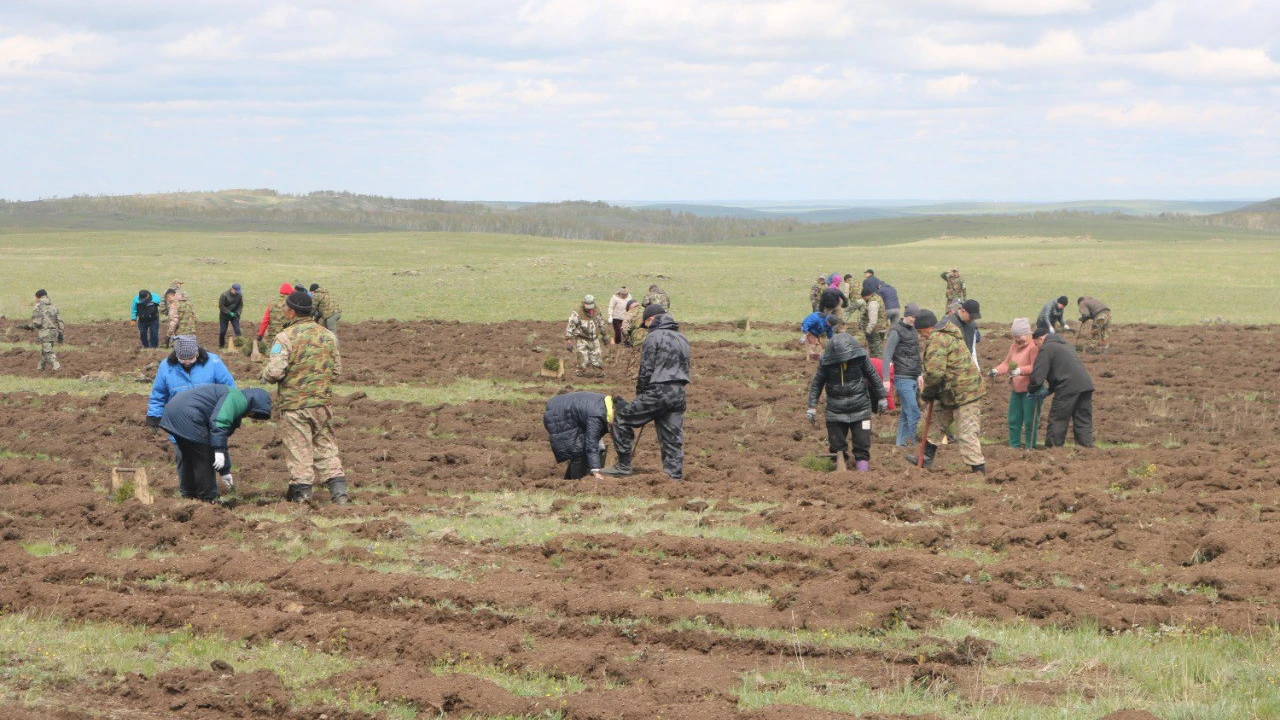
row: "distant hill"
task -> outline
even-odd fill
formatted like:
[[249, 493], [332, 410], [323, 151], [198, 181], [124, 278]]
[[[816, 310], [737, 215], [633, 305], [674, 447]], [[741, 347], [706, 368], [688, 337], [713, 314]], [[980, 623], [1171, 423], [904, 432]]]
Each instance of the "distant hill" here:
[[832, 203], [816, 206], [807, 204], [738, 206], [732, 205], [669, 203], [637, 203], [632, 206], [650, 209], [666, 209], [675, 212], [686, 212], [702, 217], [789, 218], [809, 223], [842, 223], [894, 218], [960, 215], [1026, 215], [1036, 213], [1071, 211], [1096, 214], [1116, 214], [1132, 216], [1155, 216], [1166, 214], [1193, 216], [1215, 214], [1236, 210], [1248, 205], [1246, 201], [1094, 200], [1061, 202], [958, 202], [905, 205], [901, 203], [842, 205]]
[[1280, 198], [1275, 198], [1266, 201], [1250, 204], [1240, 208], [1201, 218], [1196, 218], [1195, 221], [1208, 225], [1218, 227], [1231, 227], [1269, 231], [1280, 230]]

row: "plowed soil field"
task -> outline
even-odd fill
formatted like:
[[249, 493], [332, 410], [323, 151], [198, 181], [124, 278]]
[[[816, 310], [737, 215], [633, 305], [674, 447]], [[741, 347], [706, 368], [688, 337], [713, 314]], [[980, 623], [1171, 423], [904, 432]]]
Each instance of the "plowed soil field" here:
[[[367, 322], [341, 328], [345, 394], [335, 402], [338, 437], [355, 501], [347, 507], [286, 505], [284, 453], [271, 423], [248, 423], [231, 439], [239, 489], [225, 508], [177, 499], [168, 442], [144, 426], [145, 394], [0, 394], [0, 605], [8, 612], [217, 635], [253, 646], [278, 641], [352, 661], [326, 685], [417, 708], [423, 717], [704, 718], [821, 718], [823, 712], [782, 705], [746, 710], [737, 701], [746, 676], [796, 666], [856, 678], [870, 690], [943, 679], [963, 698], [979, 692], [990, 642], [933, 640], [925, 646], [877, 644], [877, 634], [909, 627], [926, 634], [941, 616], [1050, 624], [1095, 623], [1103, 633], [1160, 625], [1245, 632], [1277, 622], [1280, 549], [1279, 339], [1273, 328], [1120, 326], [1113, 331], [1111, 353], [1084, 358], [1095, 381], [1095, 449], [1013, 450], [1005, 446], [1008, 384], [995, 382], [983, 404], [988, 478], [967, 473], [954, 448], [942, 447], [933, 473], [910, 468], [893, 445], [894, 414], [877, 420], [871, 472], [822, 472], [802, 467], [804, 457], [825, 452], [825, 430], [803, 421], [811, 368], [794, 340], [759, 344], [696, 340], [686, 428], [686, 481], [676, 484], [663, 475], [650, 429], [640, 441], [634, 478], [567, 482], [551, 456], [540, 420], [545, 399], [573, 385], [632, 396], [634, 387], [622, 358], [611, 359], [604, 381], [537, 377], [545, 352], [561, 350], [561, 325]], [[327, 717], [365, 717], [363, 711], [291, 703], [286, 679], [266, 670], [229, 675], [204, 666], [116, 678], [86, 669], [82, 683], [45, 692], [45, 706], [9, 707], [12, 717]], [[158, 353], [137, 351], [132, 328], [104, 324], [73, 328], [62, 354], [63, 378], [99, 372], [150, 379]], [[374, 399], [467, 381], [495, 382], [505, 399], [445, 404]], [[147, 467], [160, 492], [154, 506], [108, 499], [105, 485], [114, 466]], [[0, 351], [0, 375], [36, 377], [37, 351], [20, 347]], [[991, 367], [1009, 346], [1006, 328], [984, 327], [983, 366]], [[495, 676], [551, 678], [546, 692], [515, 691]], [[237, 378], [254, 379], [259, 368], [240, 356], [225, 356]], [[37, 540], [74, 548], [40, 558], [24, 548]], [[1036, 687], [1045, 704], [1076, 688]], [[24, 335], [0, 323], [11, 342]]]

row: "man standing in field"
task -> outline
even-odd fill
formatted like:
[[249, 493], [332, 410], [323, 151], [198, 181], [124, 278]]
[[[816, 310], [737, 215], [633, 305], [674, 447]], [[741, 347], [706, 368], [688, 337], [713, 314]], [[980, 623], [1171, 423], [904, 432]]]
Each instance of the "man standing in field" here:
[[44, 371], [47, 367], [55, 371], [60, 370], [61, 366], [56, 355], [54, 345], [63, 341], [65, 327], [61, 319], [58, 308], [52, 304], [45, 289], [38, 289], [35, 294], [35, 302], [29, 327], [37, 332], [37, 339], [40, 344], [40, 358], [37, 370]]
[[160, 306], [150, 291], [143, 289], [134, 298], [131, 309], [131, 320], [138, 328], [141, 348], [159, 348], [159, 324]]
[[194, 308], [185, 292], [180, 289], [180, 282], [175, 281], [176, 285], [166, 293], [166, 303], [169, 308], [169, 315], [166, 336], [169, 342], [181, 335], [194, 335], [196, 331], [197, 316]]
[[866, 306], [859, 329], [865, 336], [867, 352], [873, 357], [880, 357], [883, 352], [884, 339], [890, 325], [883, 298], [877, 293], [879, 281], [873, 277], [866, 277], [863, 282], [861, 290], [861, 296]]
[[313, 320], [313, 307], [310, 296], [304, 291], [294, 291], [286, 298], [283, 329], [275, 338], [261, 376], [262, 381], [278, 385], [276, 401], [283, 444], [287, 451], [290, 482], [286, 498], [293, 502], [303, 503], [311, 499], [316, 478], [324, 478], [333, 503], [342, 505], [349, 502], [347, 485], [331, 423], [333, 416], [331, 404], [333, 382], [341, 374], [341, 363], [336, 336]]
[[[1111, 321], [1111, 313], [1110, 308], [1096, 298], [1085, 296], [1077, 298], [1077, 302], [1080, 313], [1080, 321], [1082, 325], [1087, 322], [1092, 323], [1087, 340], [1086, 354], [1106, 354], [1109, 347], [1109, 328]], [[1077, 350], [1081, 349], [1077, 342]]]
[[243, 307], [243, 298], [240, 284], [234, 283], [230, 288], [222, 293], [219, 298], [219, 348], [225, 348], [228, 325], [232, 328], [235, 337], [241, 337], [240, 319]]
[[953, 267], [947, 271], [942, 273], [940, 277], [946, 282], [946, 297], [947, 311], [951, 312], [962, 302], [967, 299], [967, 288], [966, 284], [961, 277], [957, 268]]
[[616, 463], [600, 472], [610, 476], [628, 476], [632, 474], [632, 461], [636, 429], [652, 420], [657, 430], [664, 472], [674, 480], [681, 481], [683, 469], [683, 420], [686, 407], [685, 387], [691, 379], [689, 342], [679, 331], [679, 324], [657, 304], [645, 308], [643, 321], [650, 331], [643, 347], [634, 400], [615, 409], [615, 417], [612, 434], [618, 458]]
[[579, 366], [575, 372], [579, 375], [585, 374], [589, 368], [603, 378], [604, 372], [602, 365], [602, 345], [608, 344], [608, 330], [603, 317], [598, 311], [593, 295], [586, 295], [580, 307], [571, 313], [565, 331], [566, 349], [577, 354]]
[[656, 304], [669, 311], [670, 309], [670, 303], [669, 296], [660, 287], [655, 284], [651, 284], [648, 289], [648, 293], [644, 297], [641, 302], [642, 306], [646, 307]]
[[623, 328], [626, 320], [628, 304], [633, 301], [626, 286], [621, 286], [610, 299], [608, 313], [610, 322], [613, 328], [615, 345], [622, 345], [624, 332]]
[[310, 287], [310, 292], [314, 308], [315, 319], [331, 332], [336, 333], [342, 313], [340, 305], [326, 288], [321, 287], [318, 283], [313, 283]]
[[819, 275], [811, 287], [810, 294], [811, 308], [812, 312], [819, 312], [820, 302], [822, 294], [827, 289], [827, 283], [825, 275]]
[[953, 311], [944, 318], [943, 324], [953, 324], [961, 329], [965, 345], [970, 354], [974, 367], [980, 370], [977, 351], [977, 346], [981, 340], [981, 333], [975, 321], [981, 318], [979, 301], [975, 299], [969, 299], [964, 301]]
[[[980, 442], [981, 422], [981, 399], [987, 394], [987, 388], [966, 347], [962, 331], [954, 322], [937, 325], [936, 315], [928, 310], [921, 310], [917, 316], [917, 331], [925, 343], [920, 400], [936, 404], [937, 412], [930, 426], [923, 456], [923, 468], [931, 469], [945, 429], [954, 423], [961, 457], [973, 472], [986, 473], [985, 462]], [[918, 463], [918, 456], [907, 456], [907, 461], [914, 465]]]

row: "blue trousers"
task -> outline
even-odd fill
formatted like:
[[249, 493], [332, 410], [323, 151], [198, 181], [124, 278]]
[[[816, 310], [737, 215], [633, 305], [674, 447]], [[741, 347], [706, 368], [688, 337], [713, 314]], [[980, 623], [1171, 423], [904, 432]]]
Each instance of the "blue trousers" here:
[[900, 401], [900, 410], [896, 441], [896, 446], [913, 446], [918, 443], [917, 430], [921, 414], [918, 400], [918, 378], [909, 378], [897, 377], [894, 385], [898, 393]]

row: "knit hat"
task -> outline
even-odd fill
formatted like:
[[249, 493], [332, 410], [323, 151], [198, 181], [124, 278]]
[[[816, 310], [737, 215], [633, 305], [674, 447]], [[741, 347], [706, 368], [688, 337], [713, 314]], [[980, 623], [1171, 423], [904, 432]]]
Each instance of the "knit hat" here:
[[1016, 318], [1012, 324], [1011, 332], [1014, 337], [1018, 337], [1030, 335], [1033, 332], [1029, 320], [1026, 318]]
[[313, 292], [317, 291], [320, 287], [321, 286], [317, 283], [312, 283], [309, 287], [309, 291]]
[[583, 301], [583, 307], [587, 309], [591, 309], [595, 307], [595, 299], [593, 295], [589, 294], [584, 296]]
[[279, 290], [279, 295], [289, 295], [294, 292], [293, 283], [285, 282], [280, 285]]
[[963, 302], [961, 306], [970, 316], [970, 320], [976, 320], [981, 318], [980, 307], [980, 302], [974, 299], [970, 299]]
[[907, 304], [904, 310], [904, 315], [908, 317], [916, 317], [920, 311], [920, 306], [916, 303], [912, 302]]
[[870, 295], [875, 294], [879, 288], [879, 283], [873, 276], [865, 278], [862, 284], [861, 293], [863, 297]]
[[312, 303], [311, 296], [304, 290], [298, 290], [292, 292], [286, 300], [286, 305], [300, 315], [310, 315], [312, 311]]
[[1042, 326], [1038, 326], [1032, 334], [1032, 339], [1038, 339], [1047, 336], [1050, 332], [1049, 328]]
[[175, 337], [174, 346], [175, 356], [180, 360], [191, 360], [198, 356], [199, 349], [197, 339], [195, 335], [183, 335]]
[[658, 315], [665, 314], [666, 310], [660, 305], [655, 303], [646, 307], [642, 319], [647, 320]]
[[232, 289], [238, 293], [241, 291], [241, 285], [238, 283], [234, 283], [231, 285], [231, 289]]
[[1056, 303], [1065, 307], [1069, 304], [1069, 300], [1067, 296], [1061, 296], [1057, 299]]
[[934, 312], [928, 309], [920, 309], [916, 315], [916, 325], [917, 329], [930, 328], [937, 326], [938, 322], [938, 318]]

